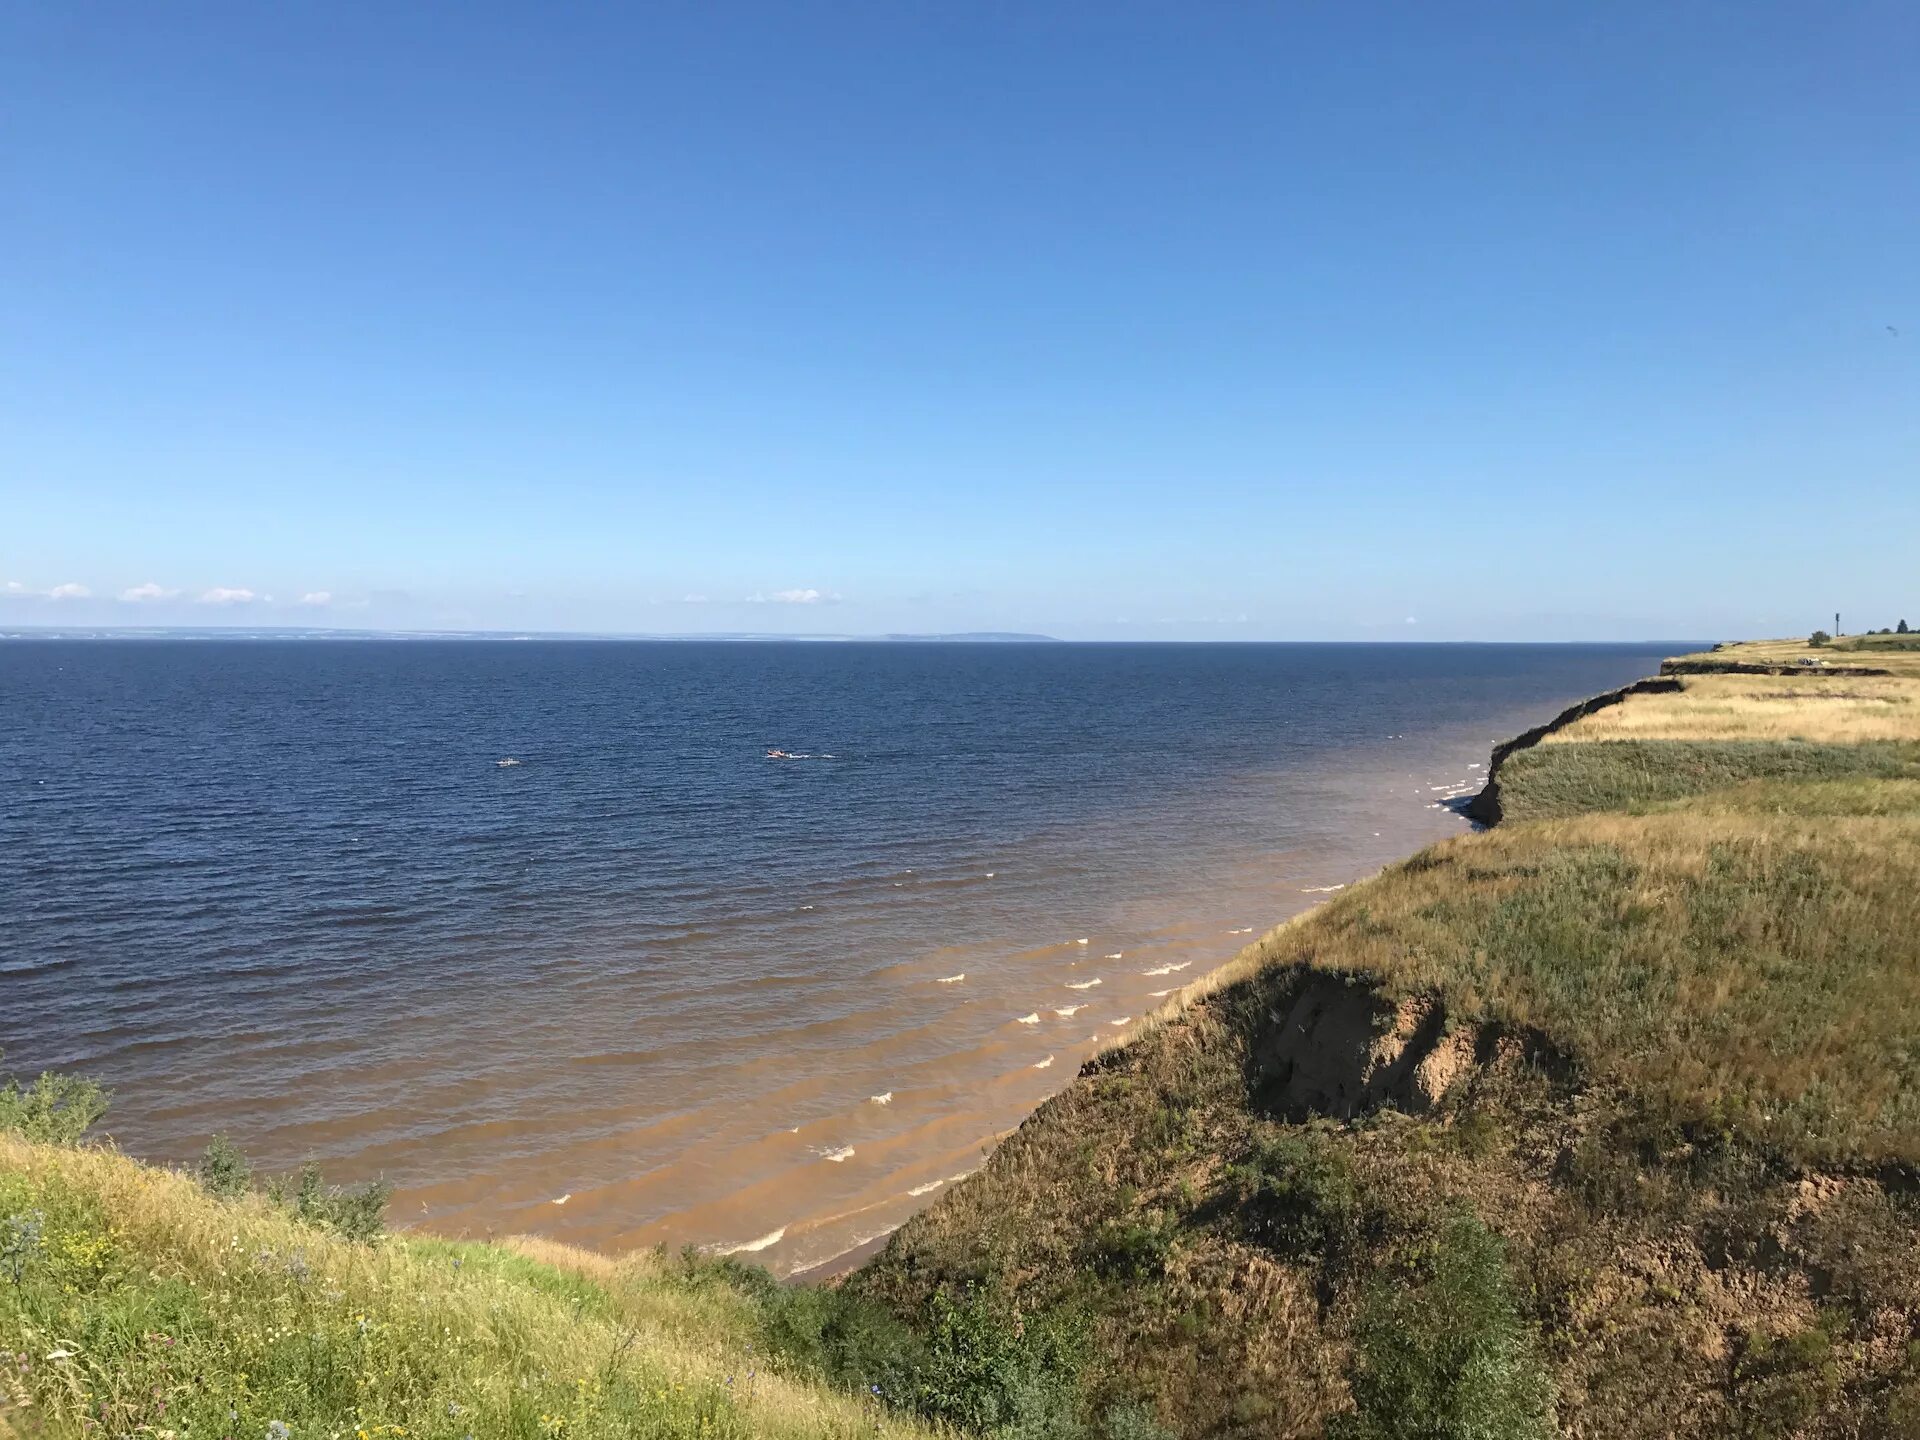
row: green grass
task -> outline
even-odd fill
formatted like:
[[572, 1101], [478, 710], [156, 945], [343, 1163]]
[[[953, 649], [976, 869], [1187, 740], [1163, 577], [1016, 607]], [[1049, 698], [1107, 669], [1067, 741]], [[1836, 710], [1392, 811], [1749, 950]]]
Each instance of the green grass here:
[[1376, 977], [1392, 993], [1439, 995], [1454, 1017], [1537, 1031], [1591, 1076], [1627, 1082], [1677, 1123], [1725, 1127], [1807, 1163], [1920, 1161], [1920, 949], [1913, 930], [1915, 896], [1920, 894], [1920, 826], [1905, 818], [1806, 819], [1759, 813], [1681, 813], [1642, 817], [1599, 816], [1506, 829], [1435, 847], [1326, 907], [1314, 924], [1285, 933], [1263, 957], [1267, 965], [1331, 965]]
[[1601, 811], [1641, 811], [1706, 792], [1759, 779], [1805, 782], [1859, 779], [1876, 781], [1920, 778], [1920, 743], [1883, 741], [1860, 744], [1813, 744], [1796, 741], [1677, 741], [1607, 740], [1594, 742], [1541, 745], [1513, 752], [1500, 766], [1496, 776], [1503, 822], [1550, 819]]
[[1848, 636], [1832, 643], [1831, 650], [1842, 654], [1855, 651], [1875, 652], [1920, 653], [1920, 634], [1909, 633], [1905, 634], [1883, 634]]
[[187, 1177], [143, 1166], [111, 1152], [0, 1137], [0, 1352], [0, 1393], [44, 1435], [265, 1436], [343, 1440], [413, 1437], [611, 1440], [631, 1436], [903, 1436], [926, 1432], [865, 1400], [832, 1389], [750, 1348], [760, 1314], [738, 1291], [689, 1284], [678, 1265], [647, 1254], [622, 1262], [534, 1242], [504, 1247], [402, 1239], [354, 1241], [251, 1196], [221, 1201]]

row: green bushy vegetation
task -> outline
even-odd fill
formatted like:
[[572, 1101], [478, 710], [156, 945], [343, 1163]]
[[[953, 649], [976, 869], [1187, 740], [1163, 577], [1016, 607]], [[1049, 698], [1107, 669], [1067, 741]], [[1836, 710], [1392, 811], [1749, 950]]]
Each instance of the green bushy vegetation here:
[[1554, 1433], [1551, 1379], [1535, 1353], [1534, 1339], [1513, 1298], [1501, 1241], [1467, 1211], [1446, 1217], [1428, 1250], [1402, 1273], [1377, 1275], [1368, 1290], [1355, 1331], [1356, 1360], [1352, 1382], [1355, 1410], [1338, 1418], [1329, 1431], [1336, 1440], [1543, 1440]]
[[1920, 745], [1895, 740], [1858, 744], [1819, 744], [1796, 741], [1732, 741], [1608, 740], [1591, 743], [1542, 745], [1513, 753], [1502, 765], [1497, 776], [1502, 822], [1541, 820], [1606, 811], [1638, 812], [1757, 778], [1804, 782], [1852, 779], [1883, 780], [1920, 778]]
[[106, 1115], [111, 1095], [91, 1080], [44, 1071], [29, 1085], [10, 1075], [0, 1087], [0, 1133], [12, 1133], [29, 1140], [55, 1144], [74, 1144]]

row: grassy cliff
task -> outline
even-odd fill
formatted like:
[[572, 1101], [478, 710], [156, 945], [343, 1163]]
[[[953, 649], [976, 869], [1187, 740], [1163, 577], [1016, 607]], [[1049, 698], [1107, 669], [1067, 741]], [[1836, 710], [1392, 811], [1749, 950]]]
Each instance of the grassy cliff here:
[[1095, 1413], [1105, 1386], [1136, 1400], [1165, 1432], [1192, 1436], [1911, 1435], [1920, 1427], [1920, 812], [1920, 678], [1682, 673], [1682, 683], [1620, 696], [1504, 755], [1495, 774], [1502, 824], [1428, 849], [1262, 941], [1045, 1105], [974, 1178], [908, 1224], [851, 1285], [904, 1313], [939, 1289], [993, 1295], [1021, 1315], [1076, 1325], [1089, 1338], [1080, 1381]]

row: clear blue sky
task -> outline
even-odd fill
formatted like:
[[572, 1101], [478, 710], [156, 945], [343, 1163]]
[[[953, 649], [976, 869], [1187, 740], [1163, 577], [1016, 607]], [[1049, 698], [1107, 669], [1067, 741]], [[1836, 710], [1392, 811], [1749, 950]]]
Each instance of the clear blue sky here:
[[1094, 638], [1630, 638], [1802, 632], [1839, 607], [1856, 624], [1920, 621], [1920, 16], [1915, 4], [1222, 5], [878, 0], [874, 4], [0, 4], [0, 624], [211, 623], [679, 631], [1038, 630]]

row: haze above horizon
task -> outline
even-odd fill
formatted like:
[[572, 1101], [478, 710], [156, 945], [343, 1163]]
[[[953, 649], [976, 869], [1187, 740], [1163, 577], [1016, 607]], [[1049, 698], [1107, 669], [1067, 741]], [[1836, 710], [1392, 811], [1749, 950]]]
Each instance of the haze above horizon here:
[[0, 81], [9, 97], [0, 263], [0, 627], [202, 626], [679, 633], [1037, 632], [1069, 639], [1609, 639], [1803, 633], [1841, 611], [1852, 630], [1910, 615], [1920, 430], [1920, 114], [1911, 83], [1920, 12], [1898, 3], [1414, 7], [1295, 14], [1134, 4], [651, 7], [623, 15], [531, 6], [105, 5], [0, 11]]

